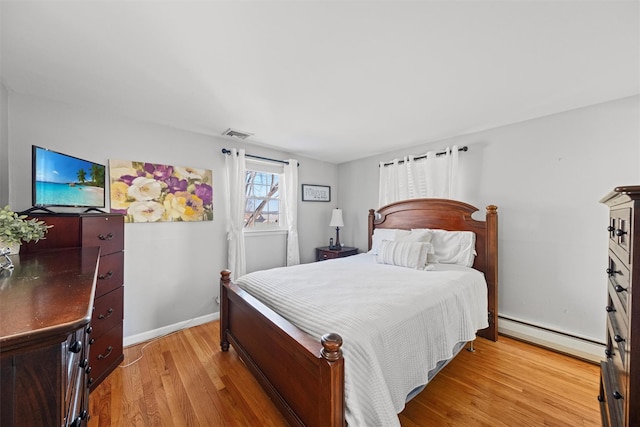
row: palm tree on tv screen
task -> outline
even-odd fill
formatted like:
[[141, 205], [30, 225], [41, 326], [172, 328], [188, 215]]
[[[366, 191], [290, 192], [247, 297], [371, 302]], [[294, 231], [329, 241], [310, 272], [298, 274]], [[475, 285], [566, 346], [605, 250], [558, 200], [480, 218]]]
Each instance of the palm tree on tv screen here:
[[77, 171], [77, 177], [80, 183], [84, 183], [86, 178], [86, 173], [83, 168]]
[[91, 178], [95, 186], [102, 187], [104, 188], [104, 167], [100, 165], [96, 164], [92, 164], [91, 171]]

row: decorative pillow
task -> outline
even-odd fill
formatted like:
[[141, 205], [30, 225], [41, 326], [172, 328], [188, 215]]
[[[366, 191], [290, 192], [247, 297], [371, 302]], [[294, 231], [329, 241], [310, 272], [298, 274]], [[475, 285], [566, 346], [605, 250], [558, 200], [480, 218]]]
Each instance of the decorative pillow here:
[[430, 243], [405, 241], [394, 241], [382, 240], [376, 259], [377, 263], [386, 264], [423, 270], [426, 266], [427, 254], [431, 245]]
[[394, 229], [389, 229], [379, 228], [374, 230], [372, 238], [372, 245], [371, 250], [367, 253], [377, 255], [382, 241], [387, 240], [391, 241], [395, 239], [396, 232], [402, 230]]
[[422, 230], [430, 230], [433, 234], [431, 242], [432, 243], [434, 252], [429, 254], [427, 261], [429, 263], [454, 264], [460, 265], [468, 267], [472, 267], [474, 262], [476, 253], [475, 248], [476, 237], [474, 232], [468, 231], [452, 231], [436, 229], [432, 230], [428, 229], [419, 229]]

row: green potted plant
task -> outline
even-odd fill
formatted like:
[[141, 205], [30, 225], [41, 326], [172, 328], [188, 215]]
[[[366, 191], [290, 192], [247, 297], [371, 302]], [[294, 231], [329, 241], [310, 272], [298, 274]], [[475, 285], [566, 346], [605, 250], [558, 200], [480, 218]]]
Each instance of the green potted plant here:
[[37, 241], [44, 238], [49, 228], [54, 226], [48, 225], [43, 221], [34, 218], [28, 219], [26, 215], [20, 215], [12, 211], [10, 207], [6, 206], [0, 210], [0, 248], [10, 248], [12, 254], [18, 254], [22, 242]]

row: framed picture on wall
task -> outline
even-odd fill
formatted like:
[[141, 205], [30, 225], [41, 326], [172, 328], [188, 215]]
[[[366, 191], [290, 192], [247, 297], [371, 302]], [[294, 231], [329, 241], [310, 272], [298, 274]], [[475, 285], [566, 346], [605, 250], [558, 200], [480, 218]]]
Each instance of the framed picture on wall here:
[[302, 184], [302, 201], [331, 202], [331, 186], [318, 185]]

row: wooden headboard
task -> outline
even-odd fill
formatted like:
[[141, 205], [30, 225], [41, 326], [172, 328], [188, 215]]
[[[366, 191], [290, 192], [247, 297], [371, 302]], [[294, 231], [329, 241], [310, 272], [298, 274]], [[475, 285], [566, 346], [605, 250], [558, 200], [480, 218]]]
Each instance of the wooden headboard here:
[[498, 275], [498, 228], [497, 207], [493, 205], [486, 206], [486, 220], [480, 221], [472, 219], [471, 215], [480, 209], [465, 203], [448, 199], [425, 198], [396, 202], [382, 207], [377, 210], [370, 209], [368, 219], [368, 248], [371, 249], [373, 232], [377, 228], [402, 229], [409, 230], [419, 228], [444, 229], [454, 231], [473, 231], [476, 236], [476, 256], [473, 267], [484, 273], [488, 286], [489, 308], [489, 328], [479, 332], [480, 336], [497, 341]]

